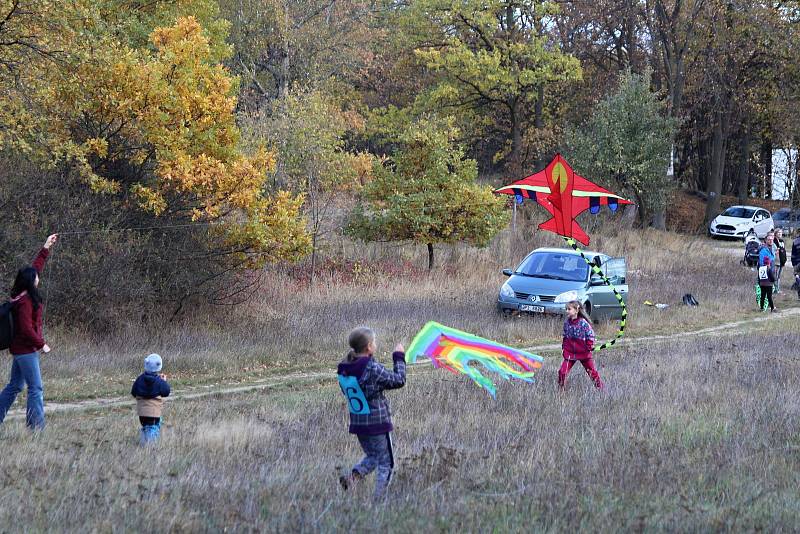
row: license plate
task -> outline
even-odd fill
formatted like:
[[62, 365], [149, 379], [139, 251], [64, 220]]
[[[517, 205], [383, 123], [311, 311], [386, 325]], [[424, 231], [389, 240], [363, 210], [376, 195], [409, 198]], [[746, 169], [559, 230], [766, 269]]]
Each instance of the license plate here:
[[545, 309], [543, 306], [527, 305], [520, 305], [520, 311], [522, 311], [544, 313]]
[[734, 230], [720, 229], [717, 231], [720, 233], [732, 234]]

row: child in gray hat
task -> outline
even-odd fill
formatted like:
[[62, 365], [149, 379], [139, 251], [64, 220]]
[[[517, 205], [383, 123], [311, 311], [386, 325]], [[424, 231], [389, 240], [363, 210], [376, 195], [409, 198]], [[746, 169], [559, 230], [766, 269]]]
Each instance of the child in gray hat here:
[[145, 359], [144, 364], [145, 372], [138, 376], [132, 387], [131, 393], [137, 400], [137, 413], [141, 425], [140, 442], [143, 445], [157, 441], [160, 435], [161, 418], [164, 398], [170, 395], [170, 386], [165, 379], [165, 375], [159, 374], [162, 368], [162, 358], [157, 354], [150, 354]]

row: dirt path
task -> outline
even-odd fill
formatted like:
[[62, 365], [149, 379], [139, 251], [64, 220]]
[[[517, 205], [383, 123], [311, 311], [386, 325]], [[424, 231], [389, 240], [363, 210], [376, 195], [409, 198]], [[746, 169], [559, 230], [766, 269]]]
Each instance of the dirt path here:
[[[237, 394], [279, 387], [299, 382], [316, 381], [333, 378], [335, 370], [310, 373], [298, 373], [264, 379], [245, 384], [232, 386], [216, 385], [195, 386], [174, 391], [171, 400], [188, 400], [217, 395]], [[695, 330], [670, 334], [648, 336], [635, 338], [623, 338], [616, 343], [621, 346], [633, 346], [644, 343], [648, 344], [671, 341], [677, 338], [701, 337], [715, 335], [734, 335], [742, 333], [742, 328], [767, 322], [771, 319], [800, 315], [800, 308], [791, 308], [779, 313], [777, 317], [773, 315], [766, 315]], [[93, 399], [71, 402], [48, 402], [45, 408], [45, 413], [54, 413], [120, 407], [133, 407], [134, 403], [130, 397], [114, 397], [116, 398]], [[523, 348], [527, 351], [534, 352], [560, 350], [561, 344], [547, 344]], [[7, 419], [15, 419], [24, 417], [24, 407], [9, 411]], [[415, 364], [411, 367], [429, 367], [429, 362]]]
[[[800, 315], [800, 308], [789, 308], [774, 315], [770, 314], [766, 314], [756, 317], [700, 329], [682, 332], [633, 338], [623, 338], [618, 341], [616, 345], [631, 346], [639, 344], [667, 341], [678, 338], [695, 337], [700, 337], [721, 334], [732, 335], [741, 333], [741, 327], [763, 323], [773, 319], [778, 319], [786, 317]], [[561, 344], [552, 344], [525, 348], [522, 350], [531, 351], [556, 350], [561, 348]]]

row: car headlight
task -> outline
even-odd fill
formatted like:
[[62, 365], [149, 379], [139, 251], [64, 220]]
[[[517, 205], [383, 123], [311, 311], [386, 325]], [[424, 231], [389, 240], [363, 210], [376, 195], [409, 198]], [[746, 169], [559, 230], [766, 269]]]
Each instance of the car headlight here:
[[500, 296], [502, 297], [509, 298], [513, 298], [514, 296], [514, 292], [510, 285], [506, 281], [501, 287], [500, 292]]
[[571, 290], [562, 293], [556, 296], [554, 302], [557, 303], [566, 303], [575, 300], [577, 300], [578, 296], [577, 291]]

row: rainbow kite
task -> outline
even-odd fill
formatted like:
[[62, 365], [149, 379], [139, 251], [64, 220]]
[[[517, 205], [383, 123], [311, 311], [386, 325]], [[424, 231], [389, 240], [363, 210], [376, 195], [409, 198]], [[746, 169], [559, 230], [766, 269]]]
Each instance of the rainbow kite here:
[[533, 383], [534, 370], [541, 368], [543, 359], [537, 355], [490, 341], [486, 339], [433, 322], [428, 322], [417, 334], [406, 352], [406, 363], [415, 363], [419, 355], [430, 357], [435, 368], [443, 368], [455, 374], [461, 373], [471, 378], [477, 385], [486, 389], [494, 399], [497, 392], [494, 383], [471, 364], [479, 363], [487, 370], [498, 374], [507, 380], [513, 378]]

